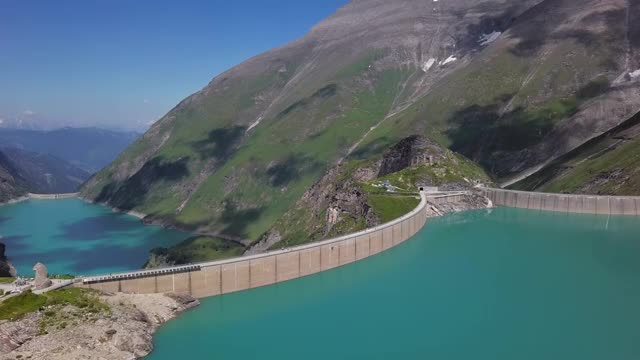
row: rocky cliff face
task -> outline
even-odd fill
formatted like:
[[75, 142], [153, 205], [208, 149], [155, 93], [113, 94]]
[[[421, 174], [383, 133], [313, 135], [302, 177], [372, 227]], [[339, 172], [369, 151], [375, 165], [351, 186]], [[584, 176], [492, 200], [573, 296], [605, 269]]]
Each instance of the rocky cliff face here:
[[[407, 198], [401, 195], [415, 195], [419, 186], [432, 186], [455, 187], [461, 189], [469, 189], [478, 182], [491, 182], [485, 173], [471, 162], [422, 136], [415, 135], [404, 139], [389, 148], [380, 158], [367, 161], [357, 161], [347, 162], [330, 169], [323, 177], [307, 191], [292, 210], [286, 213], [278, 223], [258, 242], [248, 250], [248, 254], [261, 252], [271, 248], [276, 248], [338, 236], [378, 225], [383, 222], [390, 220], [387, 215], [390, 208], [404, 205]], [[398, 193], [391, 194], [381, 187], [385, 182]], [[417, 205], [417, 201], [407, 203], [403, 211], [407, 212]], [[404, 214], [401, 210], [396, 216]], [[482, 207], [487, 206], [484, 201]]]
[[6, 155], [0, 152], [0, 203], [3, 203], [26, 194], [28, 186], [25, 180], [19, 176], [14, 166], [6, 156]]
[[14, 277], [17, 275], [17, 271], [9, 261], [5, 253], [6, 247], [4, 243], [0, 243], [0, 277]]
[[203, 89], [185, 99], [160, 120], [121, 157], [86, 184], [83, 196], [124, 209], [134, 209], [150, 215], [150, 220], [251, 242], [259, 239], [281, 219], [325, 173], [342, 161], [375, 159], [395, 142], [414, 134], [425, 135], [479, 163], [496, 178], [505, 179], [529, 171], [564, 154], [621, 123], [640, 108], [640, 53], [638, 49], [640, 30], [631, 20], [640, 16], [640, 5], [624, 0], [452, 0], [442, 1], [402, 0], [398, 1], [354, 0], [295, 42], [255, 57], [217, 76]]

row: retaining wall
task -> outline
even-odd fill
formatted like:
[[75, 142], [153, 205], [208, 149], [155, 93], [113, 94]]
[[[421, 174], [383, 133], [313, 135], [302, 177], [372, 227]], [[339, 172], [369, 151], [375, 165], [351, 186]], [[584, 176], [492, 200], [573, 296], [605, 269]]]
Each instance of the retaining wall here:
[[579, 213], [605, 215], [623, 215], [640, 216], [640, 197], [624, 196], [605, 196], [562, 194], [530, 192], [485, 188], [481, 190], [484, 196], [490, 198], [495, 205], [527, 209], [571, 213]]
[[104, 276], [88, 277], [74, 285], [78, 286], [97, 289], [109, 292], [148, 293], [181, 292], [188, 293], [197, 298], [209, 297], [272, 284], [309, 275], [341, 266], [379, 253], [404, 242], [418, 232], [425, 225], [427, 218], [426, 206], [428, 197], [421, 192], [421, 201], [414, 210], [402, 217], [391, 222], [360, 232], [329, 240], [267, 253], [193, 265]]

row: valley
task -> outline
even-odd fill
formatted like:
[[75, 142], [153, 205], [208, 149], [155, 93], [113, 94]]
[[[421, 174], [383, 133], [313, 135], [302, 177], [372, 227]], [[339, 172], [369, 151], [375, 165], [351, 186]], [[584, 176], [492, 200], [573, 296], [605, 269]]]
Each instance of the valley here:
[[640, 208], [640, 21], [640, 2], [626, 0], [327, 0], [298, 3], [146, 1], [109, 3], [72, 1], [68, 4], [0, 4], [0, 19], [10, 35], [0, 45], [0, 62], [7, 73], [0, 100], [0, 359], [172, 359], [176, 358], [355, 359], [638, 359], [640, 349], [637, 345]]

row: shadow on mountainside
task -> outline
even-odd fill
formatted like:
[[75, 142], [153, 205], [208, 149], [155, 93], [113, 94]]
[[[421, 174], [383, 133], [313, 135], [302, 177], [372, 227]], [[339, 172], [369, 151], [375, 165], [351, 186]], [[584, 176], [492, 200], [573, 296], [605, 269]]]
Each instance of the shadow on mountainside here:
[[386, 136], [382, 136], [370, 142], [365, 145], [359, 147], [348, 156], [349, 159], [356, 160], [360, 160], [369, 159], [376, 155], [382, 154], [384, 151], [394, 143], [394, 140]]
[[246, 230], [251, 223], [259, 219], [262, 214], [265, 210], [264, 206], [253, 208], [239, 209], [236, 203], [231, 200], [225, 200], [224, 207], [220, 220], [224, 227], [220, 234], [229, 235], [235, 237], [243, 238], [243, 239], [247, 237]]
[[96, 199], [97, 202], [107, 202], [111, 205], [120, 209], [129, 210], [142, 203], [146, 195], [155, 184], [162, 182], [175, 182], [190, 175], [187, 165], [189, 161], [189, 157], [184, 157], [174, 161], [167, 161], [160, 157], [156, 157], [144, 164], [142, 168], [134, 175], [122, 183], [113, 182], [106, 185]]
[[[599, 79], [590, 82], [576, 91], [574, 96], [567, 98], [550, 101], [542, 107], [531, 109], [520, 106], [503, 113], [503, 108], [514, 95], [502, 96], [489, 105], [480, 105], [474, 104], [458, 110], [448, 120], [452, 127], [445, 132], [452, 142], [450, 149], [459, 152], [479, 163], [495, 175], [500, 176], [509, 175], [509, 169], [522, 160], [511, 155], [541, 143], [562, 120], [575, 114], [582, 103], [606, 93], [609, 89], [609, 82], [605, 79]], [[568, 133], [562, 140], [568, 140]]]
[[[597, 48], [606, 46], [609, 42], [619, 40], [626, 30], [624, 28], [626, 13], [624, 9], [608, 10], [590, 14], [581, 19], [579, 23], [566, 30], [566, 25], [571, 22], [576, 13], [585, 10], [584, 1], [575, 1], [564, 0], [562, 1], [545, 1], [526, 12], [521, 16], [522, 22], [516, 20], [509, 31], [510, 36], [520, 41], [510, 50], [512, 54], [522, 57], [528, 57], [536, 55], [541, 48], [550, 43], [560, 40], [572, 40], [588, 48]], [[593, 30], [595, 28], [603, 28], [607, 30], [599, 33]]]
[[322, 168], [321, 164], [317, 161], [309, 156], [301, 154], [291, 154], [282, 160], [270, 166], [266, 170], [269, 184], [273, 187], [280, 187], [288, 185], [291, 182], [297, 180], [306, 174], [316, 172]]
[[206, 159], [215, 158], [219, 160], [226, 160], [235, 152], [246, 130], [246, 127], [240, 126], [234, 126], [230, 128], [223, 128], [215, 129], [209, 132], [207, 139], [194, 142], [192, 144], [193, 149], [198, 152], [201, 159]]

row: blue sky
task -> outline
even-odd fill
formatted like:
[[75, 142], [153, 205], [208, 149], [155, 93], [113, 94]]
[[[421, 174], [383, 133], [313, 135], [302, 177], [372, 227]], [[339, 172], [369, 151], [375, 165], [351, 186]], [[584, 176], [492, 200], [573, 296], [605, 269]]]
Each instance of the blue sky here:
[[314, 25], [345, 4], [348, 0], [279, 0], [275, 1], [241, 0], [226, 1], [105, 0], [64, 0], [60, 1], [2, 0], [0, 4], [0, 118], [31, 117], [40, 121], [54, 121], [76, 126], [100, 126], [114, 128], [139, 128], [159, 118], [182, 99], [206, 85], [214, 76], [248, 58], [301, 37]]

